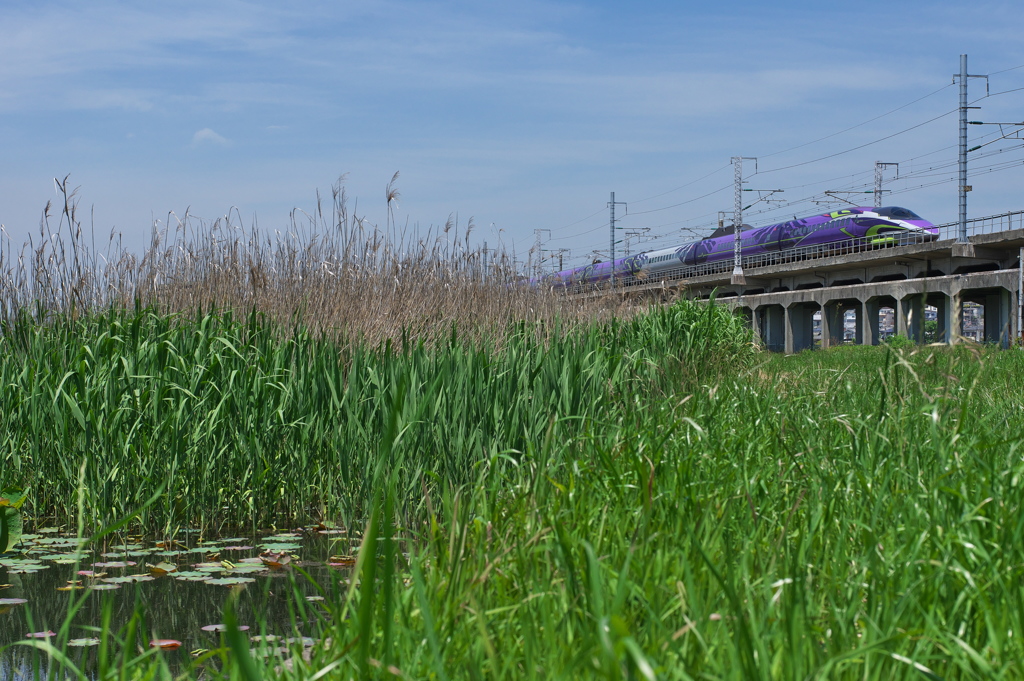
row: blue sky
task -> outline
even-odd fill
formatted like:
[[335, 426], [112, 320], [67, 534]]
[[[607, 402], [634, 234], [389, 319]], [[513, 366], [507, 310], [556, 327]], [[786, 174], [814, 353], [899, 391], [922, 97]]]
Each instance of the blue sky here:
[[[786, 188], [785, 205], [761, 204], [746, 215], [751, 225], [821, 211], [823, 191], [871, 187], [875, 160], [901, 162], [891, 200], [939, 223], [956, 218], [955, 160], [957, 88], [950, 83], [961, 53], [969, 54], [971, 74], [989, 74], [992, 94], [1024, 87], [1024, 60], [1024, 20], [1018, 3], [1002, 2], [783, 2], [459, 2], [389, 1], [341, 2], [4, 2], [0, 13], [0, 222], [17, 245], [37, 231], [41, 210], [54, 195], [53, 178], [70, 175], [101, 240], [114, 229], [134, 248], [144, 243], [153, 222], [186, 212], [212, 220], [236, 207], [246, 225], [283, 230], [293, 207], [312, 211], [318, 187], [325, 195], [341, 174], [361, 216], [381, 225], [386, 220], [385, 185], [399, 171], [396, 221], [425, 229], [455, 216], [476, 221], [475, 241], [501, 242], [523, 257], [541, 228], [546, 249], [571, 248], [567, 266], [607, 247], [607, 194], [627, 203], [624, 229], [650, 228], [648, 247], [682, 241], [712, 225], [718, 210], [732, 210], [730, 156], [758, 157], [758, 174], [747, 161], [750, 189]], [[1006, 140], [987, 145], [971, 168], [994, 171], [972, 177], [971, 215], [1024, 209], [1024, 142]], [[1024, 121], [1023, 90], [984, 98], [972, 120]], [[970, 82], [972, 100], [984, 95], [984, 80]], [[972, 144], [994, 130], [972, 126]]]

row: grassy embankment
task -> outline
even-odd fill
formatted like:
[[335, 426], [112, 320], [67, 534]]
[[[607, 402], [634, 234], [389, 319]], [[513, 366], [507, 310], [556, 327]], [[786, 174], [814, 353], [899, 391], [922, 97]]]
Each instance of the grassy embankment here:
[[[32, 485], [31, 511], [69, 517], [83, 469], [89, 524], [129, 511], [166, 480], [165, 494], [138, 522], [160, 532], [185, 524], [254, 526], [329, 517], [366, 529], [355, 576], [328, 601], [329, 637], [287, 670], [251, 666], [240, 637], [221, 661], [228, 673], [254, 676], [424, 678], [1010, 679], [1023, 677], [1024, 511], [1020, 381], [1024, 360], [1016, 351], [842, 349], [787, 358], [752, 353], [740, 325], [720, 309], [684, 304], [617, 322], [515, 325], [490, 344], [475, 339], [374, 346], [248, 319], [203, 316], [194, 322], [141, 312], [7, 327], [2, 354], [4, 472]], [[148, 658], [122, 669], [127, 675], [165, 672]], [[130, 650], [112, 657], [107, 672], [115, 674]]]

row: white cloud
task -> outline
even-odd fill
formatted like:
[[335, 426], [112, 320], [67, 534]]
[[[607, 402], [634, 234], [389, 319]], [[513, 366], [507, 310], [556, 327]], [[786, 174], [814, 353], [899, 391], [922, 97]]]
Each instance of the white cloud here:
[[209, 128], [203, 128], [195, 133], [192, 139], [191, 146], [196, 147], [203, 145], [210, 144], [221, 146], [227, 146], [230, 141]]

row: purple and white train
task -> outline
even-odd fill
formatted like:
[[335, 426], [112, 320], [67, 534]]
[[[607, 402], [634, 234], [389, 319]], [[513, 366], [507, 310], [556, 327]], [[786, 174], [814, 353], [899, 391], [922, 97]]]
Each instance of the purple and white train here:
[[[912, 241], [916, 242], [938, 239], [939, 231], [935, 225], [907, 209], [899, 207], [854, 207], [781, 223], [745, 230], [740, 233], [742, 256], [747, 257], [800, 248], [803, 253], [814, 252], [805, 248], [818, 246], [825, 250], [842, 242], [882, 246]], [[669, 248], [646, 252], [615, 260], [614, 267], [615, 277], [644, 278], [681, 267], [734, 260], [734, 235], [732, 226], [718, 229], [708, 237]], [[532, 282], [552, 286], [596, 283], [609, 279], [612, 270], [609, 262], [601, 262], [555, 273]]]

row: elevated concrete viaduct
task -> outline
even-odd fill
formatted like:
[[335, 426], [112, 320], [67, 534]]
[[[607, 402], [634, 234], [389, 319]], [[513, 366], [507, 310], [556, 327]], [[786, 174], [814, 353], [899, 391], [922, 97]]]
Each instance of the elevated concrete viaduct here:
[[[859, 344], [879, 344], [879, 313], [884, 307], [894, 310], [896, 332], [918, 342], [924, 342], [924, 312], [927, 305], [936, 308], [937, 340], [953, 344], [963, 337], [962, 309], [965, 302], [976, 303], [984, 308], [984, 341], [1008, 346], [1022, 335], [1018, 323], [1021, 279], [1020, 253], [1024, 245], [1024, 211], [972, 221], [970, 243], [962, 244], [951, 238], [892, 246], [843, 247], [836, 253], [805, 253], [776, 257], [774, 262], [744, 262], [745, 284], [730, 284], [733, 261], [698, 267], [681, 268], [675, 276], [662, 276], [657, 280], [628, 276], [615, 285], [618, 295], [650, 297], [665, 300], [681, 297], [707, 299], [713, 295], [723, 304], [745, 316], [763, 343], [770, 350], [792, 353], [815, 347], [814, 316], [820, 314], [820, 348], [844, 342], [844, 318], [850, 310], [857, 316], [853, 341]], [[601, 290], [578, 290], [577, 295], [607, 295], [607, 285]], [[943, 237], [949, 234], [951, 225], [943, 225]]]

